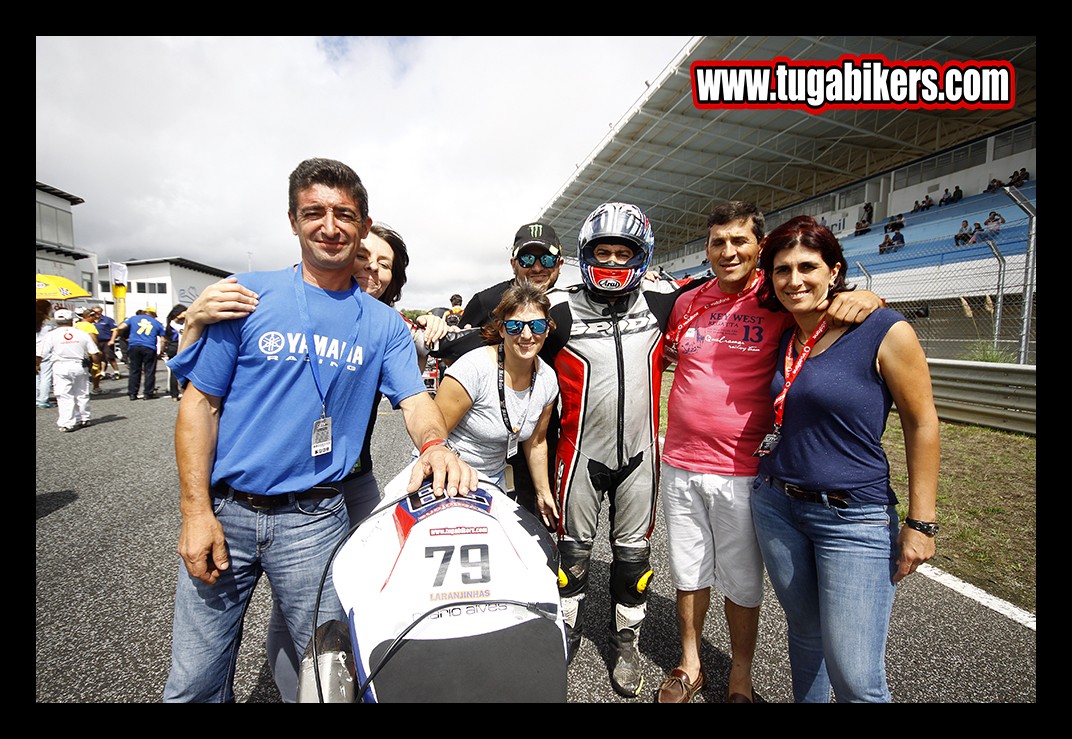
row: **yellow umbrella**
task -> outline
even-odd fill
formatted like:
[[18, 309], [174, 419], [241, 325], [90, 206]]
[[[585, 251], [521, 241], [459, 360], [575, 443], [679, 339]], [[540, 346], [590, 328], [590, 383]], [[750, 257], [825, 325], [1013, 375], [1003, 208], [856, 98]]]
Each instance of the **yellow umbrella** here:
[[60, 276], [43, 274], [36, 274], [36, 298], [48, 300], [63, 300], [82, 297], [91, 297], [90, 293], [71, 280]]

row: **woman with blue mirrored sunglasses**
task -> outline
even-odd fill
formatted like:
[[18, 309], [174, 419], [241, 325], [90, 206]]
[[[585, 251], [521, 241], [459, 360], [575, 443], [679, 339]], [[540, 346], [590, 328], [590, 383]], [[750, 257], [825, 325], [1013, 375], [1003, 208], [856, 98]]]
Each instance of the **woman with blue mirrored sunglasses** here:
[[557, 377], [553, 368], [539, 357], [553, 323], [549, 317], [550, 301], [541, 287], [525, 280], [506, 290], [492, 314], [491, 321], [479, 331], [486, 344], [466, 352], [448, 368], [435, 397], [449, 431], [448, 439], [460, 456], [477, 470], [482, 480], [488, 480], [505, 491], [507, 459], [523, 451], [536, 495], [536, 512], [547, 526], [553, 526], [557, 519], [557, 509], [551, 490], [546, 433], [558, 394]]
[[537, 319], [525, 320], [510, 319], [502, 322], [506, 333], [512, 336], [520, 335], [526, 326], [528, 326], [533, 335], [540, 335], [545, 334], [549, 326], [549, 322], [547, 318], [535, 318]]

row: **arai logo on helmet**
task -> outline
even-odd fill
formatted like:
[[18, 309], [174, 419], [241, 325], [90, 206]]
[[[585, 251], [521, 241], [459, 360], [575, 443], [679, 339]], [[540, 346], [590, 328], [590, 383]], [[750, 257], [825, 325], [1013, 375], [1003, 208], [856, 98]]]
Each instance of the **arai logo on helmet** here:
[[623, 283], [615, 278], [606, 277], [601, 279], [597, 283], [597, 287], [603, 289], [608, 289], [610, 290], [622, 288]]

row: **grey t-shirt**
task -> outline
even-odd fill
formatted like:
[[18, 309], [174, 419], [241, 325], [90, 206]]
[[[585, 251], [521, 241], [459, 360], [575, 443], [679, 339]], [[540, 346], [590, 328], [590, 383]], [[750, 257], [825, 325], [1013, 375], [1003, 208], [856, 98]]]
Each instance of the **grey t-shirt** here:
[[[479, 474], [500, 485], [505, 469], [510, 435], [502, 417], [498, 387], [497, 347], [481, 346], [463, 355], [448, 368], [446, 374], [460, 383], [473, 401], [473, 405], [449, 434], [449, 440], [455, 447], [463, 460], [475, 468]], [[507, 412], [512, 426], [519, 427], [518, 446], [530, 437], [545, 407], [556, 401], [559, 391], [557, 377], [552, 367], [538, 358], [537, 377], [531, 388], [519, 391], [504, 386]]]

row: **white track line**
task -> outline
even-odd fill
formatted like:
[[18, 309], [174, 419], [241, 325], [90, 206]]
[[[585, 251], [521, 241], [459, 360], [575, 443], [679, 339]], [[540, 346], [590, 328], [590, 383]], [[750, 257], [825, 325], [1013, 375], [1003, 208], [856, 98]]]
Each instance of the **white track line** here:
[[923, 564], [916, 571], [926, 576], [997, 612], [1002, 614], [1034, 631], [1036, 630], [1036, 615], [1019, 608], [1007, 602], [995, 597], [976, 587], [948, 573], [927, 564]]
[[[1036, 615], [1019, 608], [988, 593], [954, 576], [927, 564], [924, 564], [917, 568], [917, 572], [948, 587], [977, 602], [1025, 626], [1036, 632]], [[660, 446], [664, 441], [664, 437], [659, 436]]]

